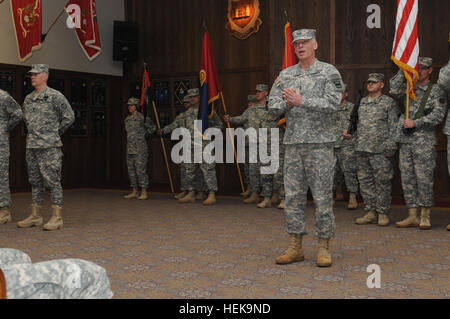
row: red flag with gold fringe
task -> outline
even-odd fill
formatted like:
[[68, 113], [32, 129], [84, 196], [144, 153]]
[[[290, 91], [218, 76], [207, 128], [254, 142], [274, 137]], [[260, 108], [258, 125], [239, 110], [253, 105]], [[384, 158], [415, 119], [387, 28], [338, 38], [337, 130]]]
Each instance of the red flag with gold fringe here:
[[[81, 10], [81, 16], [79, 28], [75, 25], [77, 21], [72, 21], [76, 27], [74, 28], [80, 45], [83, 51], [91, 62], [93, 60], [101, 53], [101, 46], [96, 10], [95, 0], [69, 0], [65, 7], [68, 14], [70, 15], [70, 5], [78, 5]], [[76, 20], [76, 17], [73, 19]]]
[[15, 28], [15, 33], [17, 42], [19, 59], [22, 62], [26, 60], [32, 56], [32, 51], [36, 50], [41, 48], [42, 22], [42, 5], [41, 0], [11, 0], [11, 4], [12, 16]]

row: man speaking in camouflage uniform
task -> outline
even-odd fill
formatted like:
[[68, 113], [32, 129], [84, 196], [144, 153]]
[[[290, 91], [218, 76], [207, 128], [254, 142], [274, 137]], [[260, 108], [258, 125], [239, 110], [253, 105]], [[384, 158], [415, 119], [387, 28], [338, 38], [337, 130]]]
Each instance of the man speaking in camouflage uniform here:
[[10, 155], [9, 148], [9, 131], [13, 130], [23, 117], [22, 111], [20, 107], [17, 103], [7, 92], [0, 90], [0, 225], [10, 222], [12, 220], [10, 211], [11, 201], [9, 182], [9, 159]]
[[[397, 132], [397, 140], [400, 144], [399, 161], [404, 198], [408, 209], [408, 217], [404, 220], [397, 222], [396, 226], [402, 228], [418, 226], [422, 229], [431, 229], [430, 217], [431, 209], [434, 203], [434, 172], [436, 165], [437, 149], [437, 137], [435, 132], [436, 128], [442, 121], [445, 115], [446, 107], [446, 102], [445, 92], [440, 89], [438, 85], [434, 85], [430, 80], [432, 70], [432, 59], [427, 57], [419, 57], [419, 78], [415, 87], [416, 101], [410, 98], [409, 118], [405, 120], [405, 114], [400, 117]], [[399, 71], [390, 81], [390, 94], [396, 98], [402, 98], [406, 106], [406, 81], [403, 70]], [[421, 208], [419, 220], [418, 213], [419, 206]]]
[[74, 123], [74, 113], [69, 103], [63, 94], [47, 86], [49, 71], [48, 65], [42, 64], [32, 65], [31, 74], [31, 82], [35, 90], [25, 98], [23, 107], [24, 119], [28, 130], [26, 146], [26, 160], [29, 179], [32, 189], [32, 211], [30, 216], [16, 225], [21, 228], [43, 225], [43, 218], [41, 212], [46, 187], [50, 189], [52, 204], [52, 216], [48, 223], [43, 226], [43, 230], [55, 230], [63, 227], [62, 213], [63, 191], [61, 184], [62, 155], [62, 148], [61, 135]]
[[[367, 86], [368, 96], [362, 98], [358, 112], [358, 121], [356, 134], [357, 170], [357, 174], [360, 185], [360, 191], [364, 201], [366, 214], [365, 216], [356, 220], [356, 224], [362, 225], [365, 224], [376, 223], [380, 226], [386, 226], [390, 223], [388, 215], [391, 205], [391, 198], [392, 180], [394, 176], [393, 159], [397, 149], [397, 144], [394, 140], [394, 135], [395, 127], [398, 121], [399, 111], [398, 107], [395, 101], [382, 93], [384, 86], [384, 75], [380, 73], [369, 74]], [[345, 129], [344, 136], [347, 139], [353, 138]]]
[[[343, 137], [343, 132], [348, 129], [350, 122], [350, 117], [353, 110], [354, 104], [348, 101], [347, 102], [348, 92], [347, 85], [344, 85], [345, 91], [342, 95], [340, 106], [335, 114], [334, 127], [337, 141], [334, 146], [335, 155], [337, 159], [334, 180], [333, 191], [339, 194], [339, 192], [336, 192], [337, 188], [342, 188], [345, 180], [345, 185], [349, 194], [348, 209], [355, 210], [358, 206], [356, 196], [358, 192], [358, 186], [356, 160], [355, 145], [355, 137], [348, 140]], [[339, 200], [337, 195], [336, 200]]]
[[339, 105], [343, 90], [343, 83], [339, 72], [334, 66], [317, 60], [315, 55], [318, 45], [315, 36], [316, 31], [311, 29], [301, 29], [293, 32], [293, 41], [295, 52], [300, 62], [296, 65], [282, 71], [272, 87], [269, 99], [269, 109], [276, 118], [285, 112], [287, 123], [287, 128], [284, 139], [286, 146], [284, 178], [286, 195], [285, 208], [287, 224], [287, 231], [291, 237], [291, 244], [284, 254], [275, 259], [278, 264], [287, 264], [304, 260], [304, 255], [302, 247], [302, 236], [307, 234], [305, 227], [306, 220], [307, 190], [311, 189], [316, 207], [314, 233], [319, 239], [318, 246], [317, 267], [331, 267], [332, 261], [329, 249], [329, 241], [334, 235], [335, 225], [334, 221], [332, 187], [335, 164], [335, 160], [333, 146], [336, 139], [331, 129], [333, 124], [333, 116]]
[[[218, 187], [215, 166], [215, 162], [211, 163], [204, 162], [204, 159], [202, 163], [195, 163], [194, 158], [195, 134], [198, 134], [197, 128], [194, 124], [198, 117], [198, 111], [200, 100], [200, 92], [198, 88], [194, 88], [189, 90], [187, 95], [190, 99], [191, 107], [186, 111], [178, 116], [173, 122], [162, 129], [157, 131], [158, 135], [168, 134], [177, 128], [185, 128], [190, 131], [191, 141], [191, 163], [186, 163], [186, 176], [189, 193], [178, 201], [182, 203], [196, 202], [195, 189], [199, 183], [195, 181], [196, 177], [196, 170], [200, 167], [204, 181], [209, 192], [207, 199], [203, 201], [203, 205], [214, 205], [216, 201], [215, 193], [218, 191]], [[215, 111], [209, 122], [209, 127], [223, 129], [223, 125]], [[211, 141], [202, 140], [202, 146], [206, 145]]]
[[108, 299], [112, 298], [113, 294], [110, 288], [110, 283], [105, 269], [91, 262], [79, 259], [65, 259], [41, 262], [32, 264], [30, 256], [18, 250], [14, 249], [0, 248], [0, 299]]
[[[140, 200], [144, 200], [148, 199], [147, 189], [149, 185], [149, 180], [147, 172], [147, 166], [149, 153], [148, 150], [147, 137], [156, 131], [156, 126], [148, 116], [144, 122], [144, 116], [136, 110], [141, 101], [133, 97], [128, 100], [127, 105], [129, 113], [125, 120], [125, 128], [127, 135], [127, 160], [128, 172], [132, 188], [132, 192], [124, 197], [126, 199], [137, 198]], [[138, 187], [141, 187], [141, 193], [138, 198]]]
[[[445, 66], [441, 68], [438, 81], [438, 85], [449, 94], [447, 95], [450, 96], [450, 60]], [[450, 115], [447, 115], [447, 117], [445, 125], [443, 131], [446, 136], [447, 134], [447, 150], [448, 170], [450, 175]], [[446, 229], [450, 231], [450, 224], [446, 227], [448, 228]], [[450, 33], [449, 35], [449, 43], [450, 41]]]
[[[262, 128], [263, 121], [267, 118], [266, 100], [268, 92], [268, 86], [263, 84], [259, 84], [255, 87], [257, 92], [255, 105], [246, 109], [240, 116], [231, 117], [228, 115], [224, 115], [224, 122], [229, 122], [233, 125], [239, 126], [243, 126], [244, 129], [253, 128], [258, 132], [258, 128]], [[258, 160], [256, 163], [249, 163], [249, 175], [251, 195], [243, 201], [248, 204], [258, 203], [259, 199], [259, 193], [261, 190], [261, 183], [260, 164]], [[249, 146], [254, 141], [249, 140]], [[252, 149], [253, 145], [248, 150]]]

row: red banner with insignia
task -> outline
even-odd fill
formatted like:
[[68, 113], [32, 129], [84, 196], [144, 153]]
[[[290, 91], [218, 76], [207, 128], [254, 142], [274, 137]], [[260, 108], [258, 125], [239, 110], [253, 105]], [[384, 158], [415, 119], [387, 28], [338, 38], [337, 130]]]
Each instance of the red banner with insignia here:
[[41, 0], [11, 0], [11, 4], [12, 16], [15, 28], [15, 31], [18, 49], [19, 59], [22, 62], [31, 57], [33, 50], [41, 49], [42, 23], [42, 5]]
[[[65, 7], [68, 14], [73, 20], [74, 28], [80, 45], [87, 58], [91, 61], [95, 59], [101, 52], [101, 46], [96, 10], [95, 0], [69, 0]], [[77, 22], [77, 17], [73, 13], [71, 6], [78, 5], [80, 9], [81, 18]], [[76, 24], [80, 21], [79, 25]]]

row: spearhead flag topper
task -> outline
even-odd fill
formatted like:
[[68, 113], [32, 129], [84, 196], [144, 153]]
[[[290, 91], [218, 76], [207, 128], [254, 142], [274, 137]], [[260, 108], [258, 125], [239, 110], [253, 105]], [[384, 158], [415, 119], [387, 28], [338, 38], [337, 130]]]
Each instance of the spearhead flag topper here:
[[212, 50], [208, 31], [205, 31], [203, 41], [200, 76], [200, 96], [201, 98], [198, 113], [198, 118], [202, 123], [202, 134], [209, 128], [208, 121], [212, 116], [214, 111], [214, 107], [213, 103], [218, 100], [221, 92], [221, 88], [219, 80], [216, 66]]
[[395, 33], [392, 56], [391, 58], [398, 67], [404, 71], [410, 89], [410, 93], [413, 100], [417, 100], [414, 91], [414, 86], [418, 79], [419, 42], [418, 37], [418, 0], [397, 0], [396, 32]]

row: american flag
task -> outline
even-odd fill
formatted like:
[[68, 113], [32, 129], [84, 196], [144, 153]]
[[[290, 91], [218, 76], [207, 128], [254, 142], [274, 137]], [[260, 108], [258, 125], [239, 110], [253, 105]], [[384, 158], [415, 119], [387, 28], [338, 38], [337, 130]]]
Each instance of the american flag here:
[[397, 66], [405, 72], [405, 76], [409, 84], [411, 96], [415, 101], [416, 99], [414, 92], [414, 86], [418, 79], [418, 66], [419, 52], [418, 29], [418, 0], [397, 0], [396, 32], [393, 47], [392, 57], [391, 58]]

